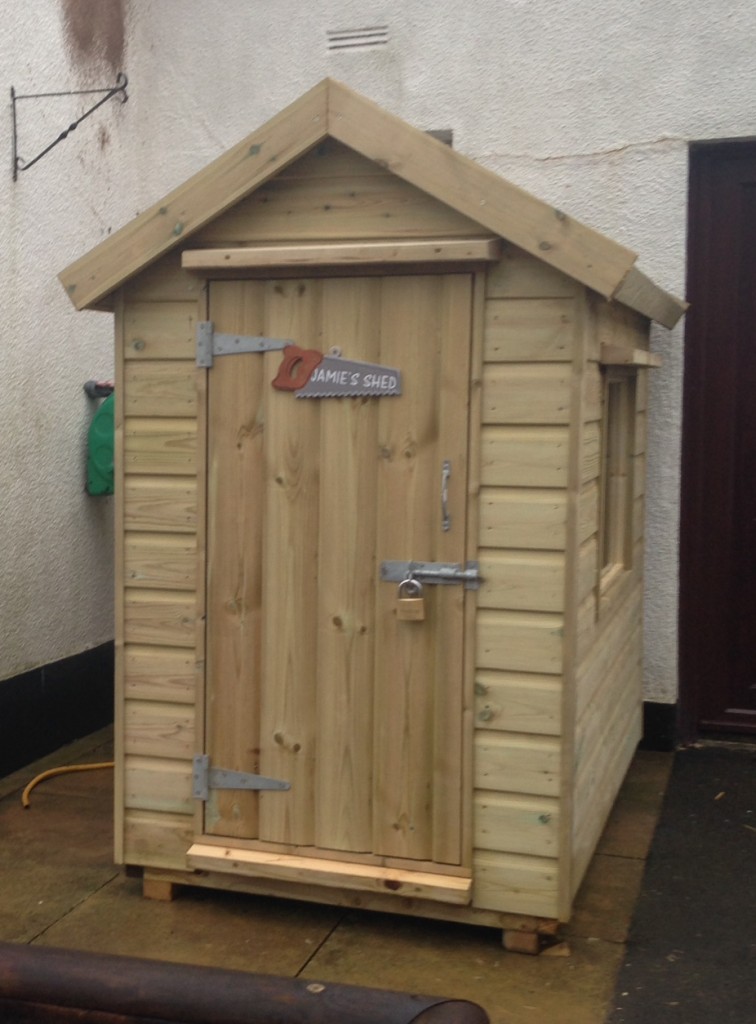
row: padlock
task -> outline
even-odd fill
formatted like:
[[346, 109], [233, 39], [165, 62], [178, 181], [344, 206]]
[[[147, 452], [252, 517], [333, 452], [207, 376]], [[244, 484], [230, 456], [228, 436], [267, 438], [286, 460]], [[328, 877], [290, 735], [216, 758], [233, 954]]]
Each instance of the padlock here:
[[400, 583], [398, 588], [397, 619], [401, 621], [408, 621], [419, 622], [425, 620], [425, 607], [422, 583], [410, 577]]

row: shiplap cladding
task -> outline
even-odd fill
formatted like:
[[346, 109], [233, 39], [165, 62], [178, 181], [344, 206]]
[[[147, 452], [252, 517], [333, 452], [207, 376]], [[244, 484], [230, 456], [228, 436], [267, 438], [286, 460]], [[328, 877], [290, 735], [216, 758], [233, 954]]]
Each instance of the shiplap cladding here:
[[[609, 591], [601, 593], [597, 561], [602, 431], [600, 346], [603, 341], [633, 349], [647, 347], [647, 321], [588, 292], [583, 284], [506, 243], [502, 258], [479, 274], [478, 348], [483, 360], [472, 368], [470, 440], [474, 538], [469, 546], [484, 580], [468, 623], [469, 665], [465, 740], [472, 762], [464, 796], [471, 826], [462, 836], [472, 868], [472, 902], [467, 908], [381, 895], [362, 905], [493, 924], [513, 915], [564, 920], [640, 734], [640, 616], [645, 398], [645, 370], [638, 373], [633, 454], [637, 553], [631, 570]], [[205, 467], [206, 432], [205, 371], [195, 368], [194, 324], [208, 315], [202, 278], [180, 269], [180, 251], [173, 251], [123, 286], [117, 297], [117, 398], [118, 548], [117, 859], [181, 880], [189, 848], [201, 833], [201, 818], [191, 794], [191, 760], [204, 743]], [[191, 237], [192, 249], [258, 244], [493, 237], [473, 221], [335, 141], [317, 147]], [[187, 881], [347, 904], [359, 898], [334, 886], [249, 877], [231, 880], [210, 870]]]
[[198, 458], [203, 442], [199, 437], [201, 382], [195, 364], [195, 324], [203, 314], [204, 299], [200, 282], [180, 270], [178, 256], [171, 255], [126, 286], [116, 308], [117, 491], [120, 495], [116, 542], [119, 589], [117, 600], [117, 756], [116, 853], [119, 860], [162, 866], [181, 864], [193, 832], [194, 802], [191, 795], [191, 759], [197, 748], [198, 622], [204, 588], [198, 546], [201, 509], [198, 485]]
[[478, 597], [476, 641], [474, 771], [474, 899], [479, 906], [556, 916], [558, 912], [562, 771], [562, 728], [565, 580], [568, 562], [568, 511], [573, 365], [576, 355], [578, 285], [518, 250], [511, 250], [487, 276], [483, 351], [479, 555], [484, 583]]
[[[630, 471], [632, 475], [631, 539], [632, 549], [629, 567], [602, 589], [598, 561], [600, 465], [597, 459], [585, 477], [580, 495], [581, 517], [586, 524], [579, 559], [590, 570], [585, 577], [593, 586], [581, 588], [576, 620], [574, 713], [572, 763], [573, 818], [571, 829], [572, 892], [577, 891], [642, 732], [642, 670], [641, 621], [645, 477], [647, 368], [635, 369], [635, 408], [632, 414]], [[585, 377], [587, 390], [600, 394], [602, 373], [599, 357], [602, 343], [633, 349], [648, 349], [648, 322], [632, 311], [597, 300], [591, 302], [586, 324], [586, 356]], [[588, 401], [583, 408], [583, 434], [598, 437], [601, 431], [601, 405]]]

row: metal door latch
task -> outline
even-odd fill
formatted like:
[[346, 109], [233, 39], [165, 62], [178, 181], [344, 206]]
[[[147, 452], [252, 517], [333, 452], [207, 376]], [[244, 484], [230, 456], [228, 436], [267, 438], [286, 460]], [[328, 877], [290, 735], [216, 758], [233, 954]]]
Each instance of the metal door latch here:
[[210, 768], [210, 760], [209, 755], [194, 755], [193, 762], [193, 796], [197, 799], [208, 801], [210, 789], [272, 790], [279, 791], [289, 790], [291, 786], [290, 782], [249, 773], [214, 768]]
[[423, 584], [451, 585], [462, 584], [466, 589], [479, 590], [482, 580], [479, 570], [479, 561], [469, 561], [463, 566], [458, 563], [425, 562], [413, 561], [384, 561], [381, 563], [380, 576], [382, 581], [400, 583], [408, 578], [412, 578]]

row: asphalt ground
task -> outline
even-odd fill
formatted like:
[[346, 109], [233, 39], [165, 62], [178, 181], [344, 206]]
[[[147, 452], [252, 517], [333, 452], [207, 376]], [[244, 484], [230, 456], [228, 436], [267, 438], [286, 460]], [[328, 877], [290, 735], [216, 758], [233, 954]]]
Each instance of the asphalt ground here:
[[676, 753], [629, 932], [624, 961], [618, 973], [614, 1001], [606, 1024], [751, 1024], [756, 1021], [756, 744], [717, 743], [682, 749]]

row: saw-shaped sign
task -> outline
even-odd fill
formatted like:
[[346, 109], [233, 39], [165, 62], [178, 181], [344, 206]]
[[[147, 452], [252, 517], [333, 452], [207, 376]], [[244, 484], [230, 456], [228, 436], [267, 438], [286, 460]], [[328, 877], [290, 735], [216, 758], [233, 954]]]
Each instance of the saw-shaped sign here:
[[349, 360], [341, 357], [339, 349], [332, 349], [325, 355], [314, 349], [303, 349], [293, 343], [283, 348], [283, 360], [273, 384], [276, 389], [294, 392], [298, 398], [315, 398], [353, 396], [384, 396], [401, 394], [401, 375], [399, 370], [379, 365]]

